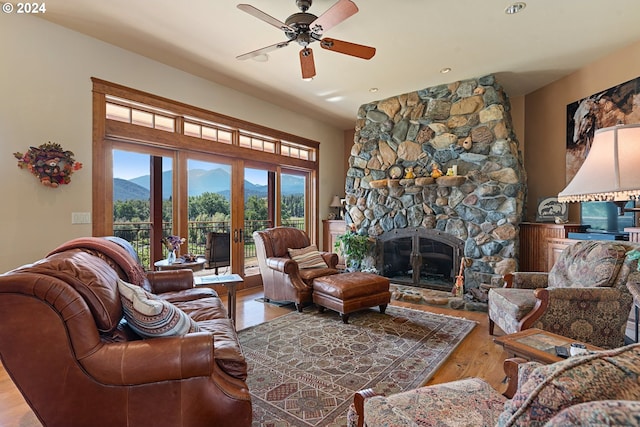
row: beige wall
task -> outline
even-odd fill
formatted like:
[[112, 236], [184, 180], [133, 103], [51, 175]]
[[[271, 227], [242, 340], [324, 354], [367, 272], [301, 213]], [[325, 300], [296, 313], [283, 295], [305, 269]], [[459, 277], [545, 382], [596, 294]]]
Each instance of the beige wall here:
[[[576, 72], [526, 96], [525, 101], [525, 120], [526, 126], [524, 134], [526, 142], [525, 162], [528, 178], [527, 220], [535, 219], [535, 209], [539, 198], [556, 195], [565, 188], [566, 106], [582, 98], [640, 76], [640, 41], [632, 45], [611, 54], [583, 68]], [[579, 221], [577, 204], [572, 204], [570, 211], [570, 220]]]
[[524, 156], [525, 148], [525, 141], [524, 137], [525, 125], [525, 108], [524, 110], [525, 97], [523, 96], [516, 97], [510, 98], [511, 110], [511, 114], [513, 126], [517, 139], [519, 143], [519, 147]]
[[[91, 212], [91, 157], [92, 117], [91, 76], [96, 77], [315, 140], [321, 142], [320, 171], [320, 218], [327, 216], [332, 195], [344, 192], [343, 174], [335, 172], [335, 155], [343, 152], [343, 130], [224, 87], [36, 18], [14, 15], [2, 17], [0, 28], [2, 72], [0, 83], [0, 199], [0, 234], [5, 242], [0, 251], [0, 272], [37, 260], [59, 244], [71, 238], [91, 235], [91, 225], [71, 225], [71, 212]], [[44, 187], [28, 172], [17, 168], [17, 161], [11, 153], [26, 151], [29, 146], [36, 146], [48, 141], [60, 143], [65, 149], [73, 151], [77, 160], [84, 163], [84, 168], [74, 174], [71, 184], [55, 189]]]

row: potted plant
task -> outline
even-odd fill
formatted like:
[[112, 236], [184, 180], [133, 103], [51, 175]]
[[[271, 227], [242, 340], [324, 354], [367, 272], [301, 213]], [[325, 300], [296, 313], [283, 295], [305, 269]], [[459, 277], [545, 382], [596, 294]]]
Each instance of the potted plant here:
[[354, 225], [352, 224], [349, 231], [342, 235], [337, 236], [334, 246], [334, 249], [339, 253], [345, 257], [345, 262], [348, 271], [359, 271], [363, 260], [370, 252], [374, 240], [367, 235], [357, 233]]

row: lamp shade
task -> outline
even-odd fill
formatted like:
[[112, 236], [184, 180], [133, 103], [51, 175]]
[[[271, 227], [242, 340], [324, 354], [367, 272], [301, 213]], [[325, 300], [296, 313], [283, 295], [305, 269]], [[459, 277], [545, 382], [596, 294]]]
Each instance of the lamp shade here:
[[584, 162], [572, 180], [563, 191], [558, 194], [558, 202], [607, 201], [622, 201], [636, 199], [640, 196], [640, 125], [622, 125], [600, 129], [595, 132], [591, 148]]
[[342, 204], [338, 195], [335, 195], [332, 200], [329, 206], [334, 208], [341, 207], [342, 207]]

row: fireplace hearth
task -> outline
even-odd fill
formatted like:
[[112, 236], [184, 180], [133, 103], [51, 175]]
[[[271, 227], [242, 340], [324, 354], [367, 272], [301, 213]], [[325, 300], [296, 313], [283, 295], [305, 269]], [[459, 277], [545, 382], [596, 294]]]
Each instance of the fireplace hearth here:
[[464, 242], [456, 237], [436, 230], [422, 228], [395, 229], [378, 236], [376, 258], [378, 272], [396, 283], [414, 286], [429, 289], [449, 291], [452, 289], [463, 252]]

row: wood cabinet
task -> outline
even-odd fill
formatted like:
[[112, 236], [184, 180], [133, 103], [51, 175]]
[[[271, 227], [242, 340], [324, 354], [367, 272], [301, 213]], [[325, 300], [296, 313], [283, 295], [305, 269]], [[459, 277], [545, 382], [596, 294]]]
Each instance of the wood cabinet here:
[[573, 244], [579, 240], [560, 238], [547, 238], [547, 271], [550, 271], [555, 264], [560, 255], [568, 246]]
[[526, 222], [520, 223], [520, 246], [519, 271], [532, 272], [549, 272], [549, 266], [548, 239], [566, 239], [569, 232], [580, 232], [584, 226], [577, 224], [534, 223]]
[[625, 228], [624, 231], [629, 233], [629, 240], [630, 242], [639, 243], [640, 241], [640, 228], [638, 227], [628, 227], [630, 228]]
[[[346, 224], [344, 220], [323, 220], [323, 251], [331, 252], [335, 252], [334, 246], [338, 236], [345, 234], [346, 230]], [[345, 269], [345, 264], [344, 259], [339, 253], [338, 269]]]

